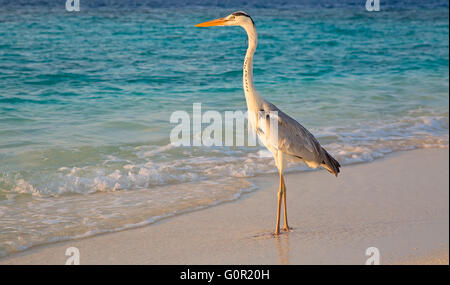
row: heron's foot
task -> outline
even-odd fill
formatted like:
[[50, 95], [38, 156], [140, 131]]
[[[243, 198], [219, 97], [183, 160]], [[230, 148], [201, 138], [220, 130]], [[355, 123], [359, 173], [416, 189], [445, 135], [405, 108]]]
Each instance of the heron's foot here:
[[292, 228], [287, 225], [286, 224], [283, 228], [283, 231], [289, 232]]
[[275, 236], [279, 236], [280, 233], [278, 227], [273, 234]]

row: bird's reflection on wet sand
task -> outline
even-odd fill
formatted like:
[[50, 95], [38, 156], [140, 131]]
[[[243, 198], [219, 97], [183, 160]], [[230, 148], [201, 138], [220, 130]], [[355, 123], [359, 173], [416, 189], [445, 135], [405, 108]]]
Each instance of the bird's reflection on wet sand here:
[[289, 244], [289, 233], [285, 234], [283, 234], [275, 237], [276, 246], [279, 258], [279, 264], [282, 265], [288, 265], [289, 263], [289, 253], [290, 249]]

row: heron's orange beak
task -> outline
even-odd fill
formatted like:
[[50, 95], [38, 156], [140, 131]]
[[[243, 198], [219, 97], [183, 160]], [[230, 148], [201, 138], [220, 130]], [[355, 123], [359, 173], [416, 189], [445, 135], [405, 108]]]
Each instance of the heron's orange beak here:
[[227, 20], [224, 18], [220, 18], [218, 19], [217, 19], [205, 22], [195, 25], [195, 27], [203, 27], [218, 26], [222, 26], [229, 20]]

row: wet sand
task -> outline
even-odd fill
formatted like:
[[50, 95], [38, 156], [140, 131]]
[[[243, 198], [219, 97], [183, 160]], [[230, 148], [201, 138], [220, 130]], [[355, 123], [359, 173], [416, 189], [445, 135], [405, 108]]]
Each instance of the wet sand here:
[[449, 264], [449, 153], [447, 149], [424, 149], [397, 153], [374, 162], [343, 167], [341, 174], [338, 179], [323, 170], [286, 174], [289, 222], [292, 230], [277, 237], [273, 235], [276, 216], [278, 177], [274, 175], [252, 179], [261, 188], [235, 201], [166, 219], [149, 226], [77, 240], [35, 247], [0, 260], [0, 264], [64, 264], [67, 258], [64, 253], [68, 247], [77, 247], [80, 252], [80, 264], [364, 264], [369, 257], [365, 255], [367, 247], [376, 247], [379, 251], [381, 264]]

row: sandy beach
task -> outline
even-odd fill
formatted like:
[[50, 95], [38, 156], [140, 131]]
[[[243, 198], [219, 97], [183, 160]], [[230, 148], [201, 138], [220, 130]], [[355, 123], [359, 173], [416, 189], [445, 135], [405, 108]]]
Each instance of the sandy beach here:
[[278, 180], [276, 175], [253, 178], [259, 189], [235, 201], [169, 218], [148, 226], [89, 238], [35, 247], [0, 260], [0, 264], [64, 264], [66, 260], [65, 252], [68, 247], [77, 247], [80, 252], [80, 264], [364, 264], [368, 258], [365, 254], [366, 248], [375, 247], [379, 250], [382, 264], [449, 264], [449, 154], [448, 149], [422, 149], [397, 153], [370, 163], [344, 166], [340, 178], [335, 178], [324, 170], [287, 174], [287, 191], [289, 220], [292, 231], [275, 237], [271, 234], [274, 230]]

